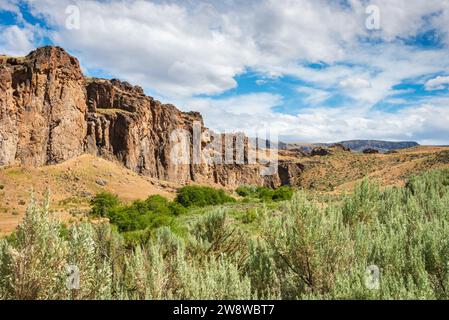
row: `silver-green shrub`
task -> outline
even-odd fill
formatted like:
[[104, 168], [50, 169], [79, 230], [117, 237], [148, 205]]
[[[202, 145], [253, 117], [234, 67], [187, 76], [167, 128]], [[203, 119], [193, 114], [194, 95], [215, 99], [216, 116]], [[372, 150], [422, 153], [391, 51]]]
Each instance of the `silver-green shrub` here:
[[[40, 206], [32, 200], [23, 221], [13, 235], [0, 241], [0, 299], [449, 299], [449, 170], [437, 170], [411, 179], [404, 187], [382, 188], [366, 179], [356, 187], [355, 191], [341, 199], [324, 203], [301, 191], [274, 211], [266, 208], [259, 213], [257, 232], [250, 233], [239, 228], [239, 224], [229, 216], [225, 208], [216, 208], [192, 221], [186, 228], [186, 234], [181, 237], [165, 227], [152, 231], [150, 241], [139, 245], [130, 245], [114, 227], [106, 223], [76, 223], [65, 229], [49, 212], [47, 202]], [[75, 266], [79, 279], [79, 287], [70, 286], [68, 269]], [[379, 270], [379, 277], [366, 273], [373, 267]]]

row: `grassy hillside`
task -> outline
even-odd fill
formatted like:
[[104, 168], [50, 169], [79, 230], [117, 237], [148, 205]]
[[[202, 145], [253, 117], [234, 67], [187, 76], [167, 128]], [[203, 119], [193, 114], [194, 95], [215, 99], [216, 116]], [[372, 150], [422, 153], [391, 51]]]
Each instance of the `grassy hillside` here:
[[332, 149], [332, 154], [327, 156], [303, 157], [299, 160], [305, 165], [305, 171], [297, 181], [300, 186], [306, 189], [338, 193], [342, 193], [353, 188], [356, 183], [361, 181], [364, 177], [368, 177], [384, 186], [402, 186], [409, 177], [431, 169], [444, 168], [449, 167], [449, 148], [445, 147], [428, 147], [420, 146], [408, 149], [399, 150], [394, 153], [386, 154], [366, 154], [347, 152], [336, 149]]
[[30, 197], [30, 192], [35, 189], [35, 195], [38, 200], [42, 200], [47, 189], [51, 191], [52, 209], [57, 211], [59, 216], [65, 220], [79, 217], [89, 210], [90, 199], [99, 192], [106, 191], [116, 194], [124, 201], [131, 201], [145, 198], [153, 194], [158, 194], [173, 198], [175, 190], [180, 186], [175, 184], [142, 177], [118, 164], [88, 155], [84, 155], [61, 164], [39, 168], [25, 167], [0, 168], [0, 235], [10, 233], [18, 224], [25, 212], [27, 203]]

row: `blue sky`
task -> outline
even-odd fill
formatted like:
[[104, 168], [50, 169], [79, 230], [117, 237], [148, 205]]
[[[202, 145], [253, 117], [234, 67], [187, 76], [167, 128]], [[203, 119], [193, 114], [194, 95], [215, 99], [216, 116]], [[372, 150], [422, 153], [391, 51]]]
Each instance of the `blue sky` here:
[[79, 58], [84, 72], [90, 76], [119, 78], [142, 86], [148, 94], [186, 110], [196, 110], [202, 112], [207, 126], [218, 131], [245, 131], [249, 133], [268, 128], [282, 140], [312, 142], [319, 141], [326, 142], [355, 139], [415, 140], [424, 144], [449, 144], [449, 29], [449, 2], [438, 0], [383, 0], [371, 1], [355, 0], [339, 1], [321, 0], [177, 1], [171, 0], [133, 1], [0, 0], [0, 53], [23, 56], [36, 47], [48, 44], [58, 45]]

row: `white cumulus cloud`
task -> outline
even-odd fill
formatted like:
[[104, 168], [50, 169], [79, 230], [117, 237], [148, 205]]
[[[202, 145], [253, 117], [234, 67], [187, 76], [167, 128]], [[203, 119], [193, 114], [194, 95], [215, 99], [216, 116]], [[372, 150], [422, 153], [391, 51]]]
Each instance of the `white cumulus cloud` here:
[[[431, 98], [424, 102], [394, 100], [394, 96], [402, 92], [396, 88], [405, 81], [425, 79], [434, 74], [449, 74], [448, 48], [449, 2], [438, 0], [371, 0], [369, 4], [378, 6], [380, 13], [380, 31], [368, 31], [365, 26], [367, 0], [332, 1], [324, 0], [251, 0], [245, 1], [221, 0], [187, 1], [165, 0], [110, 0], [106, 1], [76, 0], [26, 0], [33, 15], [45, 21], [48, 31], [25, 23], [18, 7], [19, 0], [0, 0], [0, 8], [13, 12], [18, 16], [18, 26], [0, 26], [0, 51], [11, 54], [22, 54], [36, 46], [43, 34], [78, 57], [88, 74], [100, 70], [109, 75], [143, 86], [147, 92], [169, 102], [174, 102], [186, 109], [199, 109], [204, 115], [208, 126], [217, 129], [235, 129], [250, 128], [264, 122], [286, 137], [298, 137], [309, 141], [367, 137], [378, 138], [415, 138], [424, 141], [436, 141], [449, 136], [447, 130], [439, 125], [442, 119], [447, 120], [448, 105]], [[289, 98], [270, 92], [247, 93], [219, 99], [214, 97], [238, 86], [237, 77], [247, 71], [258, 75], [259, 88], [271, 88], [271, 84], [284, 76], [299, 80], [303, 85], [294, 92], [302, 97], [301, 109], [295, 114], [276, 111]], [[80, 30], [66, 29], [66, 6], [74, 4], [80, 8]], [[371, 108], [383, 100], [407, 105], [406, 109], [394, 112], [376, 112]], [[422, 48], [412, 41], [427, 32], [433, 32], [440, 41], [438, 46]], [[336, 93], [354, 102], [351, 106], [341, 105], [326, 109], [323, 105]], [[427, 90], [435, 90], [447, 87], [447, 77], [441, 76], [424, 83]], [[311, 64], [319, 64], [324, 68], [311, 68]]]
[[440, 90], [447, 89], [449, 85], [449, 76], [436, 76], [438, 77], [429, 80], [425, 83], [425, 87], [427, 91]]
[[0, 27], [0, 53], [15, 56], [20, 56], [24, 55], [28, 53], [35, 48], [35, 35], [34, 31], [27, 28], [21, 28], [15, 25], [11, 26], [5, 27]]
[[348, 78], [341, 81], [340, 84], [341, 87], [347, 89], [356, 89], [367, 88], [371, 87], [371, 84], [369, 80], [361, 78]]

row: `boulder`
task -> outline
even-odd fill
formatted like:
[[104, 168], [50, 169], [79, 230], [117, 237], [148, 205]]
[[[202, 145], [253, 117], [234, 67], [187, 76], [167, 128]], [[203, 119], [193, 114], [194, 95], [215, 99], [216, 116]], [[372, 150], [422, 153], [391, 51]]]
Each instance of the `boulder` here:
[[322, 156], [331, 155], [332, 153], [330, 149], [323, 147], [314, 147], [311, 151], [311, 156]]
[[342, 144], [338, 143], [334, 144], [332, 146], [333, 149], [346, 152], [350, 152], [351, 150], [350, 148]]
[[364, 149], [363, 152], [365, 154], [378, 154], [380, 153], [379, 150], [370, 148], [366, 148], [368, 149]]

